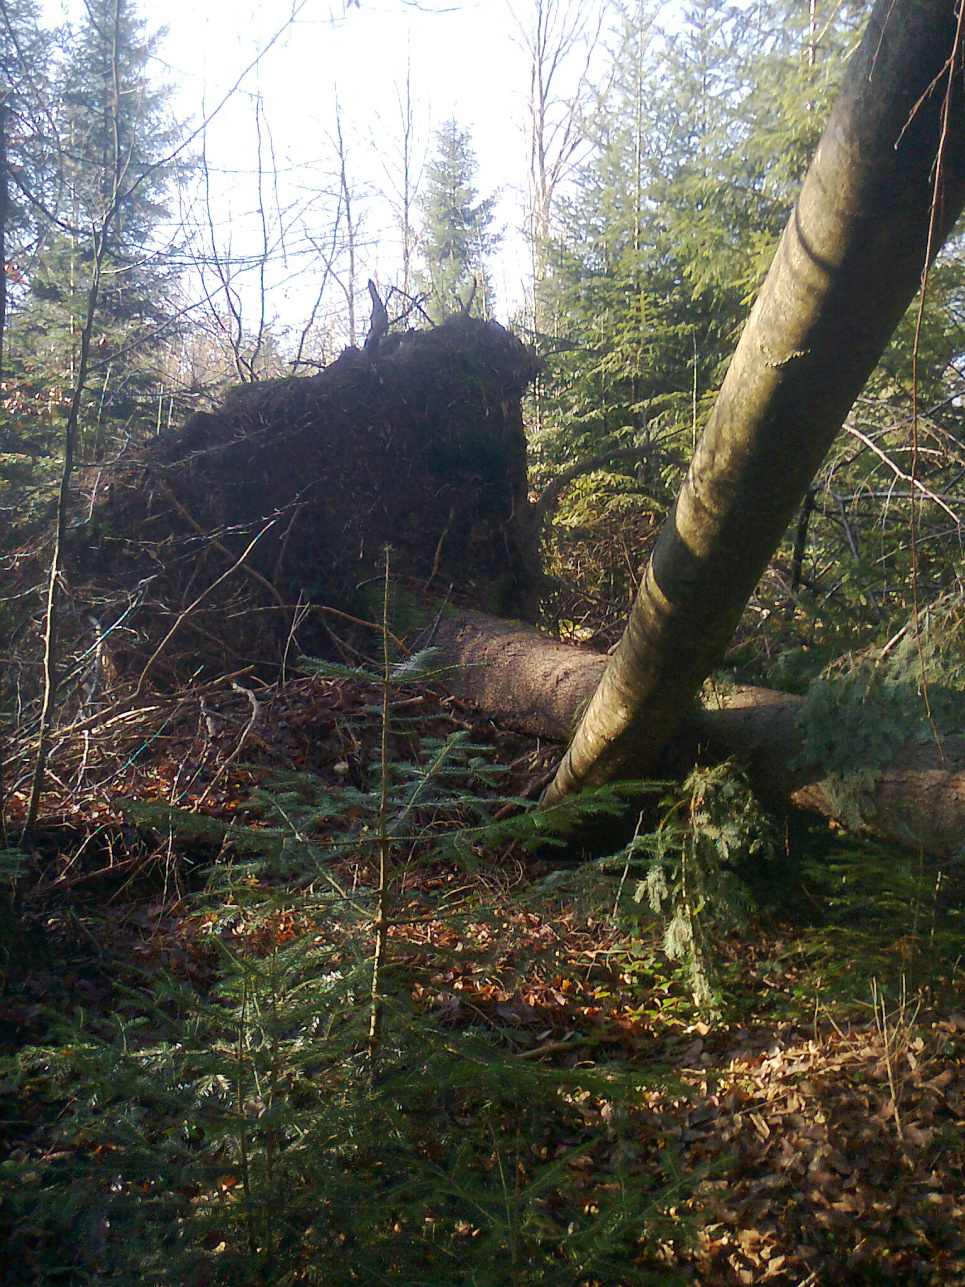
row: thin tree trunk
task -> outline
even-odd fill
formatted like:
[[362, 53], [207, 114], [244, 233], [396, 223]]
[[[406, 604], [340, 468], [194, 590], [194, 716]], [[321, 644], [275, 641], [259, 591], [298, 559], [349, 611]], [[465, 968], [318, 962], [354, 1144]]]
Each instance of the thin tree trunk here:
[[29, 829], [37, 819], [46, 775], [53, 711], [57, 691], [59, 663], [58, 650], [60, 585], [69, 521], [71, 482], [83, 401], [86, 388], [91, 342], [100, 299], [103, 270], [109, 237], [122, 198], [121, 185], [123, 170], [118, 123], [120, 103], [119, 62], [120, 0], [114, 0], [109, 36], [109, 69], [105, 91], [110, 108], [104, 123], [108, 145], [104, 150], [103, 209], [91, 233], [93, 259], [87, 295], [85, 320], [80, 337], [80, 348], [65, 431], [64, 454], [58, 497], [56, 530], [48, 578], [44, 624], [43, 689], [38, 736], [38, 746], [25, 822]]
[[815, 506], [815, 489], [812, 485], [808, 489], [802, 504], [795, 537], [791, 569], [791, 591], [797, 590], [802, 581], [804, 559], [806, 555], [808, 534], [811, 516]]
[[0, 86], [0, 390], [2, 390], [4, 370], [4, 349], [6, 329], [7, 303], [6, 246], [6, 233], [9, 214], [9, 188], [7, 135], [8, 93], [5, 87]]
[[48, 580], [44, 623], [43, 692], [39, 726], [39, 742], [25, 824], [29, 829], [36, 821], [43, 789], [50, 744], [50, 731], [57, 686], [60, 581], [69, 520], [70, 504], [70, 487], [74, 464], [81, 407], [85, 391], [91, 341], [99, 296], [104, 250], [103, 236], [99, 234], [95, 241], [95, 252], [84, 327], [81, 336], [79, 361], [65, 431], [64, 454], [58, 498], [57, 521]]
[[623, 638], [586, 712], [547, 799], [632, 772], [644, 772], [683, 720], [704, 680], [721, 658], [744, 607], [852, 404], [918, 289], [927, 257], [936, 254], [965, 202], [965, 96], [962, 85], [961, 25], [951, 0], [878, 0], [754, 310], [747, 324], [675, 507], [661, 533]]
[[355, 347], [357, 339], [356, 328], [356, 278], [357, 228], [353, 213], [353, 191], [348, 177], [346, 145], [344, 141], [340, 108], [336, 103], [336, 150], [339, 163], [339, 188], [342, 206], [345, 212], [347, 264], [347, 282], [344, 287], [347, 307], [349, 347]]

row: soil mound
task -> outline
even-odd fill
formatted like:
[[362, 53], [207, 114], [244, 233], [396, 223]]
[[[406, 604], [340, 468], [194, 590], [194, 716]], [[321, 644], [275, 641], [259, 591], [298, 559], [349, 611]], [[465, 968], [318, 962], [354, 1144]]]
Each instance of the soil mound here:
[[[520, 400], [537, 371], [534, 351], [496, 324], [459, 316], [432, 330], [388, 336], [364, 350], [349, 349], [319, 374], [241, 386], [230, 391], [220, 410], [194, 415], [181, 430], [158, 440], [118, 474], [74, 545], [75, 584], [85, 582], [93, 604], [112, 586], [138, 598], [138, 606], [124, 621], [125, 649], [147, 657], [180, 614], [186, 614], [167, 664], [227, 667], [277, 658], [292, 627], [292, 606], [312, 603], [371, 618], [387, 544], [391, 546], [392, 581], [403, 591], [452, 590], [453, 601], [524, 619], [534, 615], [541, 575], [526, 481], [525, 441]], [[301, 646], [318, 646], [321, 622], [310, 612], [303, 618]]]

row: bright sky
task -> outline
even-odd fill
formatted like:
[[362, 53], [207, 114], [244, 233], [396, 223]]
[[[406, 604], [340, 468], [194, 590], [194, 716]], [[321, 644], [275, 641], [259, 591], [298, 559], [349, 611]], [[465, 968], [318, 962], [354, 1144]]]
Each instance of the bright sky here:
[[[419, 6], [400, 0], [364, 0], [344, 10], [342, 0], [294, 0], [297, 15], [207, 131], [207, 153], [212, 173], [212, 202], [223, 250], [230, 239], [235, 254], [256, 249], [258, 234], [251, 214], [260, 204], [254, 178], [259, 151], [253, 98], [260, 93], [264, 111], [262, 135], [263, 169], [277, 168], [279, 182], [263, 189], [262, 205], [274, 209], [308, 201], [315, 190], [331, 185], [336, 98], [341, 107], [351, 177], [362, 188], [386, 187], [381, 159], [397, 155], [400, 122], [399, 93], [403, 94], [408, 62], [421, 156], [434, 130], [451, 117], [471, 132], [479, 163], [480, 194], [503, 191], [496, 224], [506, 228], [505, 248], [494, 271], [499, 316], [507, 318], [521, 299], [525, 257], [518, 228], [526, 179], [525, 103], [528, 69], [526, 57], [515, 42], [507, 0], [422, 0]], [[181, 118], [197, 123], [212, 110], [256, 56], [286, 24], [292, 1], [212, 0], [139, 0], [138, 9], [150, 28], [168, 27], [158, 71], [177, 87], [176, 110]], [[359, 277], [389, 278], [399, 265], [398, 237], [385, 229], [391, 218], [375, 197], [364, 220], [363, 234], [370, 242], [360, 254]], [[294, 325], [315, 292], [306, 279], [283, 288], [280, 268], [273, 283], [269, 309]], [[310, 218], [323, 240], [328, 206], [319, 203]], [[73, 8], [76, 0], [50, 0], [51, 14]]]

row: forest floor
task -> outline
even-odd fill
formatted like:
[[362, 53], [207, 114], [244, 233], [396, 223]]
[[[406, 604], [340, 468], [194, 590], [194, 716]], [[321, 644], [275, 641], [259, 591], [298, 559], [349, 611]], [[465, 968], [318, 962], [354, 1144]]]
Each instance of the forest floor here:
[[[501, 1060], [502, 1076], [542, 1076], [565, 1108], [544, 1113], [522, 1143], [511, 1105], [531, 1089], [451, 1097], [444, 1085], [401, 1109], [412, 1157], [431, 1164], [437, 1183], [398, 1210], [373, 1210], [368, 1231], [331, 1233], [345, 1262], [381, 1264], [385, 1282], [632, 1284], [965, 1284], [965, 994], [962, 990], [961, 873], [859, 842], [800, 819], [777, 821], [777, 857], [741, 871], [751, 906], [744, 928], [716, 934], [719, 1014], [699, 1010], [684, 971], [663, 952], [664, 926], [642, 905], [621, 902], [626, 875], [580, 883], [580, 852], [529, 848], [511, 834], [466, 866], [429, 853], [428, 838], [467, 815], [423, 808], [418, 841], [397, 865], [388, 952], [396, 995], [422, 1016], [439, 1052], [465, 1041]], [[339, 957], [341, 933], [357, 942], [360, 927], [275, 900], [268, 912], [222, 911], [212, 869], [232, 865], [231, 825], [268, 826], [251, 797], [278, 770], [311, 776], [320, 795], [349, 802], [315, 824], [339, 886], [367, 898], [378, 878], [366, 792], [379, 739], [379, 689], [354, 678], [304, 677], [265, 691], [242, 682], [194, 689], [57, 749], [41, 828], [10, 891], [0, 1023], [5, 1079], [0, 1085], [0, 1136], [7, 1194], [3, 1283], [57, 1281], [125, 1281], [106, 1235], [74, 1265], [52, 1213], [65, 1176], [81, 1177], [93, 1195], [137, 1188], [124, 1174], [127, 1143], [93, 1130], [95, 1096], [78, 1071], [58, 1079], [46, 1051], [77, 1046], [70, 1023], [108, 1045], [109, 1021], [160, 978], [202, 999], [218, 986], [225, 954], [262, 963], [307, 938]], [[558, 750], [494, 727], [430, 684], [397, 690], [393, 713], [419, 722], [393, 734], [393, 756], [424, 763], [427, 746], [458, 734], [509, 774], [477, 792], [500, 814], [549, 767]], [[233, 1270], [235, 1283], [324, 1281], [332, 1245], [307, 1236], [311, 1219], [295, 1212], [283, 1272]], [[170, 1180], [174, 1202], [230, 1206], [249, 1178], [223, 1139], [210, 1153], [217, 1183]], [[482, 1201], [459, 1205], [459, 1168], [481, 1179], [502, 1172], [502, 1157], [512, 1157], [515, 1210], [497, 1230]], [[230, 1281], [213, 1263], [231, 1253], [231, 1221], [219, 1243], [203, 1242], [190, 1282]], [[194, 832], [150, 815], [152, 804], [203, 819]], [[243, 875], [248, 890], [279, 889], [279, 876]], [[24, 804], [23, 787], [7, 809], [13, 827]], [[620, 1191], [629, 1195], [620, 1220], [610, 1218]], [[363, 1267], [343, 1281], [377, 1282]]]

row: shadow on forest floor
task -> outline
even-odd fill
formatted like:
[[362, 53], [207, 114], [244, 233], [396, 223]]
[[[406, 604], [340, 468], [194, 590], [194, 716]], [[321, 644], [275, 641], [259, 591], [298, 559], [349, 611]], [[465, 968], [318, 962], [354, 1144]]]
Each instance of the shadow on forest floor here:
[[[514, 839], [463, 868], [436, 860], [399, 866], [382, 1088], [364, 1072], [368, 1010], [349, 952], [371, 929], [285, 892], [276, 877], [221, 879], [240, 860], [224, 827], [243, 814], [267, 766], [311, 774], [332, 797], [363, 796], [378, 738], [377, 690], [354, 681], [311, 678], [267, 696], [255, 725], [244, 692], [211, 688], [150, 715], [152, 730], [127, 725], [108, 748], [62, 748], [47, 817], [8, 904], [4, 991], [0, 995], [6, 1253], [0, 1254], [4, 1282], [132, 1282], [337, 1282], [610, 1284], [697, 1282], [708, 1284], [965, 1283], [965, 1003], [961, 999], [961, 875], [791, 819], [781, 857], [747, 874], [754, 923], [717, 943], [724, 1016], [712, 1023], [696, 1009], [683, 972], [662, 953], [662, 926], [613, 918], [613, 889], [563, 897], [537, 888], [555, 863], [551, 850], [528, 859]], [[510, 770], [497, 791], [511, 797], [546, 770], [556, 750], [494, 728], [430, 686], [397, 692], [396, 710], [418, 717], [420, 739], [460, 732]], [[325, 842], [345, 845], [331, 878], [363, 900], [377, 868], [361, 804], [329, 818]], [[196, 824], [148, 827], [129, 812], [131, 799], [188, 810]], [[262, 1230], [245, 1203], [274, 1192], [283, 1236]], [[258, 1060], [271, 1043], [288, 1052], [273, 1092], [257, 1081]], [[360, 1133], [357, 1146], [312, 1135], [323, 1110]], [[279, 1021], [252, 1016], [268, 976]], [[317, 1019], [334, 977], [347, 985], [319, 1032]], [[466, 825], [466, 815], [437, 808], [428, 829]], [[417, 756], [410, 733], [395, 731], [395, 754]], [[165, 1261], [173, 1228], [182, 1261]], [[287, 1178], [272, 1190], [272, 1156]], [[313, 1005], [291, 1010], [306, 987]]]

